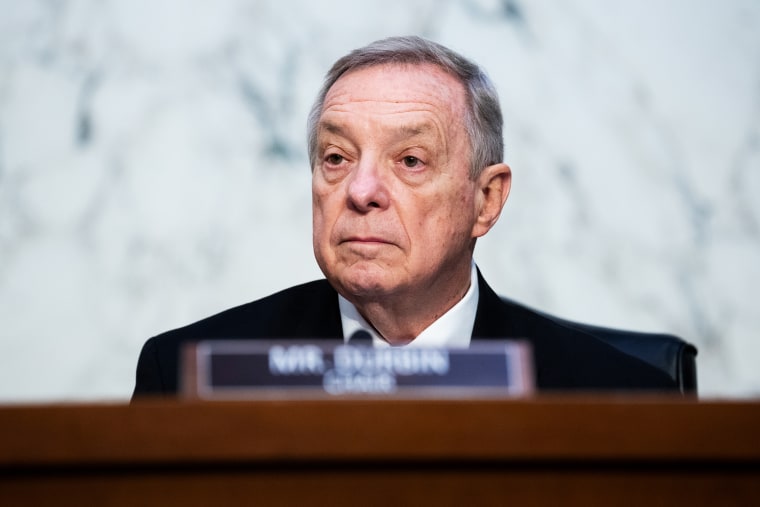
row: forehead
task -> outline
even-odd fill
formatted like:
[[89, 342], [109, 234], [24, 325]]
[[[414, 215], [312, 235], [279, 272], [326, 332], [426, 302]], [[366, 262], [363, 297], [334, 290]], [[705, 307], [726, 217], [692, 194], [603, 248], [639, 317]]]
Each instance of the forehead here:
[[326, 95], [323, 107], [323, 116], [332, 112], [355, 111], [364, 111], [371, 114], [389, 114], [420, 111], [432, 113], [438, 116], [451, 117], [461, 120], [465, 111], [465, 88], [459, 80], [441, 68], [431, 64], [384, 64], [353, 70], [343, 75], [335, 82]]

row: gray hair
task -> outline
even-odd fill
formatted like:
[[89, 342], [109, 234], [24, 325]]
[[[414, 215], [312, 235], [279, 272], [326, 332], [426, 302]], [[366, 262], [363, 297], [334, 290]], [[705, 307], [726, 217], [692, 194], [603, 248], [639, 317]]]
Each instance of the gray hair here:
[[471, 149], [470, 176], [474, 180], [485, 167], [502, 162], [504, 154], [502, 131], [503, 120], [497, 93], [491, 81], [479, 66], [455, 52], [437, 43], [415, 36], [403, 36], [383, 39], [353, 51], [336, 61], [325, 77], [324, 83], [310, 112], [307, 123], [308, 147], [309, 157], [312, 169], [316, 166], [318, 153], [317, 138], [319, 120], [321, 116], [325, 98], [329, 90], [342, 75], [350, 71], [383, 64], [433, 64], [453, 75], [462, 83], [466, 91], [466, 111], [464, 121]]

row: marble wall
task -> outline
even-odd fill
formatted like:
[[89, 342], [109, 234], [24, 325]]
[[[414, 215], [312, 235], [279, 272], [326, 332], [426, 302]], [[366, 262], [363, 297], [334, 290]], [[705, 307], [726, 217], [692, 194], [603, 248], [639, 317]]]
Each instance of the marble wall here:
[[760, 3], [753, 0], [707, 1], [504, 0], [330, 1], [201, 0], [26, 1], [0, 0], [0, 265], [0, 401], [125, 400], [131, 394], [136, 357], [146, 337], [320, 275], [311, 254], [309, 173], [304, 146], [305, 116], [327, 67], [348, 50], [384, 36], [414, 33], [442, 42], [483, 64], [498, 86], [506, 119], [507, 160], [514, 170], [513, 192], [497, 227], [477, 246], [476, 259], [492, 285], [502, 294], [565, 317], [611, 326], [675, 333], [699, 346], [700, 391], [704, 397], [743, 397], [760, 395], [760, 313], [757, 302], [760, 271], [760, 183]]

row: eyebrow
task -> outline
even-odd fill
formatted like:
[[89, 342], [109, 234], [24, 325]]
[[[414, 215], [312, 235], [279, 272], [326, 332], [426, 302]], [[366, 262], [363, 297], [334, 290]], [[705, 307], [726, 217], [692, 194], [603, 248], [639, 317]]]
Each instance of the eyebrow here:
[[320, 122], [319, 127], [320, 129], [324, 129], [332, 133], [342, 135], [343, 133], [343, 128], [340, 126], [336, 124], [328, 122]]

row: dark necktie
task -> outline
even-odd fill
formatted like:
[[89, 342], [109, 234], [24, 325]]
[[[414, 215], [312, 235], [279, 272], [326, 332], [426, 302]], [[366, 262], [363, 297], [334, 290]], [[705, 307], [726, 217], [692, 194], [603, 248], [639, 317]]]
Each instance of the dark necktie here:
[[348, 344], [354, 346], [372, 346], [372, 338], [371, 334], [367, 331], [363, 329], [360, 329], [356, 331], [349, 337]]

